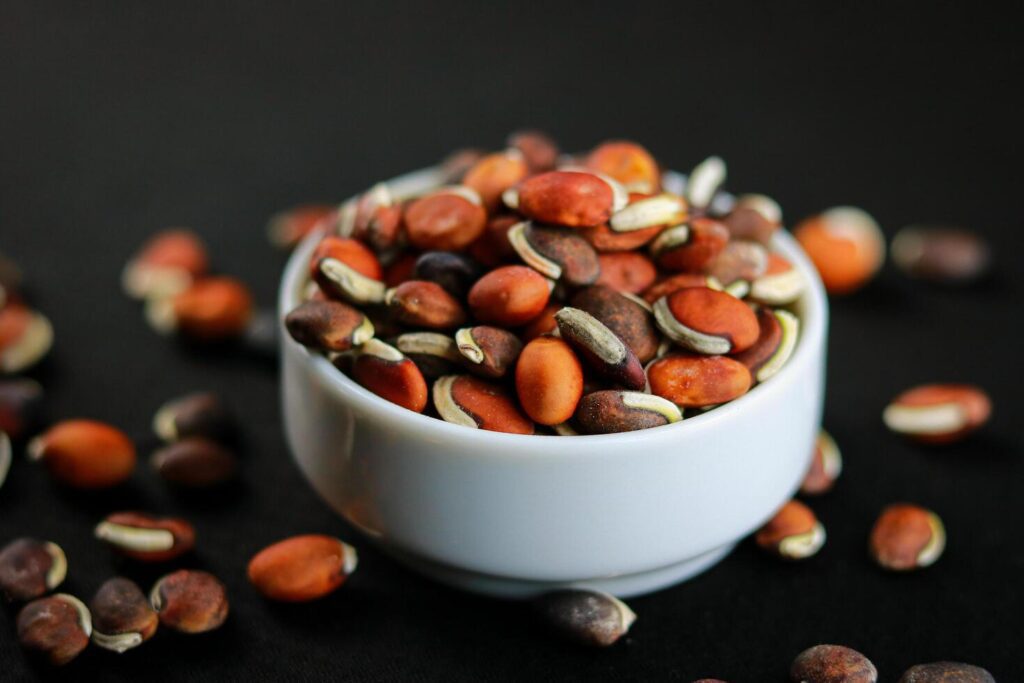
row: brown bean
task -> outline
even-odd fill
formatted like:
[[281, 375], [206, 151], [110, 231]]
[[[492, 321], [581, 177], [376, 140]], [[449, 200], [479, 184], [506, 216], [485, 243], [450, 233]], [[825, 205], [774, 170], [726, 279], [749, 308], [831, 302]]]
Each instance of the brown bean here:
[[892, 241], [891, 252], [894, 263], [910, 276], [942, 284], [964, 284], [977, 280], [988, 271], [991, 261], [991, 251], [987, 243], [978, 235], [962, 228], [938, 226], [909, 226], [900, 230]]
[[402, 204], [395, 200], [386, 184], [379, 183], [359, 197], [350, 211], [346, 212], [338, 227], [339, 234], [354, 238], [378, 251], [384, 251], [393, 247], [399, 239], [402, 223]]
[[638, 294], [651, 286], [657, 277], [657, 270], [653, 262], [643, 254], [636, 252], [616, 252], [599, 254], [599, 260], [601, 272], [596, 284], [604, 285], [616, 290], [633, 294]]
[[194, 436], [204, 437], [224, 442], [229, 441], [234, 437], [236, 428], [235, 417], [219, 395], [212, 392], [195, 392], [169, 401], [159, 408], [153, 417], [153, 431], [162, 441], [171, 442]]
[[512, 333], [504, 329], [488, 326], [476, 326], [469, 328], [464, 328], [456, 332], [455, 339], [459, 353], [464, 360], [463, 364], [471, 373], [490, 378], [499, 378], [505, 376], [514, 366], [523, 346], [522, 342]]
[[135, 299], [160, 298], [174, 295], [184, 290], [195, 280], [207, 274], [209, 263], [206, 247], [198, 236], [191, 230], [177, 228], [161, 231], [148, 240], [129, 261], [122, 274], [122, 287], [127, 294]]
[[466, 323], [466, 313], [461, 303], [437, 283], [421, 280], [409, 280], [386, 292], [384, 301], [397, 322], [410, 326], [438, 330], [452, 329]]
[[535, 130], [522, 130], [512, 133], [509, 137], [507, 143], [509, 147], [517, 150], [521, 153], [526, 165], [531, 173], [541, 173], [554, 169], [558, 161], [559, 149], [554, 140], [542, 132]]
[[822, 495], [832, 489], [842, 470], [842, 460], [840, 450], [830, 435], [823, 428], [819, 433], [816, 440], [811, 463], [800, 488], [800, 492], [806, 496]]
[[162, 333], [175, 332], [199, 341], [216, 341], [240, 337], [253, 316], [253, 302], [248, 287], [234, 278], [219, 276], [198, 280], [181, 292], [169, 298], [150, 301], [146, 311], [147, 317], [153, 328]]
[[522, 413], [515, 401], [501, 385], [467, 375], [450, 375], [439, 379], [434, 383], [433, 392], [434, 405], [443, 420], [456, 424], [491, 431], [522, 434], [534, 434], [534, 423]]
[[287, 602], [303, 602], [321, 598], [338, 589], [355, 570], [358, 562], [355, 549], [336, 538], [328, 536], [311, 534], [291, 537], [268, 546], [255, 555], [249, 562], [247, 573], [249, 580], [261, 594], [270, 599]]
[[354, 361], [351, 372], [353, 378], [360, 384], [374, 393], [390, 401], [415, 412], [422, 412], [427, 403], [428, 393], [427, 386], [422, 374], [414, 363], [395, 348], [377, 339], [371, 339], [360, 348]]
[[177, 485], [190, 488], [204, 488], [221, 484], [234, 478], [238, 469], [237, 459], [233, 453], [214, 441], [203, 437], [187, 437], [153, 452], [151, 459], [152, 466], [163, 479]]
[[158, 614], [161, 624], [179, 632], [193, 634], [211, 631], [221, 626], [228, 616], [229, 606], [224, 585], [213, 575], [203, 571], [182, 569], [165, 576], [156, 582], [150, 594], [150, 601], [153, 608]]
[[28, 538], [17, 538], [0, 549], [0, 596], [10, 602], [31, 600], [40, 597], [60, 585], [65, 580], [67, 569], [67, 561], [63, 550], [55, 543]]
[[636, 615], [626, 604], [611, 595], [597, 591], [585, 590], [563, 590], [542, 595], [534, 604], [540, 617], [551, 630], [570, 641], [586, 646], [607, 647], [613, 644], [626, 634], [636, 619]]
[[93, 625], [92, 642], [101, 648], [121, 653], [138, 646], [150, 639], [156, 632], [159, 622], [157, 615], [140, 589], [133, 581], [119, 576], [105, 581], [90, 602], [90, 607]]
[[757, 545], [766, 551], [788, 560], [799, 560], [815, 555], [825, 543], [827, 533], [811, 509], [799, 501], [790, 500], [754, 535]]
[[940, 518], [930, 510], [914, 505], [902, 503], [887, 506], [876, 522], [870, 534], [869, 549], [874, 560], [883, 568], [894, 571], [908, 571], [929, 566], [940, 557], [945, 547], [946, 539], [945, 530]]
[[836, 645], [818, 645], [801, 652], [793, 661], [790, 671], [790, 678], [795, 683], [877, 683], [877, 670], [867, 657], [853, 649]]
[[404, 215], [407, 236], [414, 247], [423, 250], [438, 250], [459, 251], [467, 247], [483, 233], [487, 220], [487, 215], [480, 196], [475, 190], [465, 186], [444, 188], [412, 202], [407, 208]]
[[107, 488], [121, 483], [129, 477], [134, 469], [136, 460], [135, 446], [123, 432], [100, 422], [89, 420], [68, 420], [59, 423], [31, 441], [27, 448], [30, 459], [41, 460], [52, 477], [60, 483], [75, 488], [90, 489]]
[[302, 345], [322, 351], [341, 352], [362, 344], [374, 335], [373, 325], [365, 315], [356, 309], [337, 301], [310, 301], [302, 304], [288, 313], [285, 319], [286, 328], [293, 339]]
[[133, 559], [144, 562], [164, 562], [177, 558], [193, 549], [195, 542], [195, 532], [191, 524], [180, 518], [161, 518], [138, 512], [117, 512], [109, 515], [95, 527], [94, 534], [96, 538], [105, 542], [120, 553]]
[[10, 302], [0, 308], [0, 374], [15, 374], [27, 370], [41, 361], [49, 352], [52, 347], [54, 334], [50, 321], [44, 315], [17, 302]]
[[43, 394], [43, 387], [34, 380], [26, 378], [18, 378], [7, 380], [0, 380], [0, 432], [6, 433], [11, 439], [17, 440], [38, 426], [42, 412]]
[[88, 608], [77, 598], [66, 594], [57, 594], [48, 597], [37, 599], [24, 606], [18, 614], [16, 621], [18, 640], [22, 647], [32, 653], [45, 659], [54, 666], [63, 666], [75, 658], [88, 646], [92, 630], [91, 619]]
[[883, 265], [885, 253], [884, 238], [878, 225], [872, 217], [862, 210], [852, 207], [837, 207], [802, 221], [794, 230], [794, 235], [816, 267], [828, 292], [832, 294], [844, 294], [852, 292], [864, 286]]
[[307, 236], [319, 228], [325, 226], [332, 216], [336, 214], [337, 207], [333, 205], [307, 204], [294, 207], [273, 215], [269, 220], [266, 229], [268, 237], [272, 245], [284, 249], [291, 249]]
[[603, 323], [624, 341], [636, 355], [641, 363], [646, 363], [654, 357], [657, 351], [660, 339], [653, 317], [650, 311], [633, 298], [606, 286], [597, 285], [582, 289], [574, 295], [571, 301], [572, 306], [585, 311]]
[[552, 337], [539, 337], [527, 344], [520, 355], [516, 368], [515, 378], [518, 397], [523, 408], [534, 422], [547, 425], [553, 425], [565, 422], [571, 418], [582, 395], [583, 385], [583, 371], [579, 360], [565, 341]]
[[514, 186], [527, 176], [529, 170], [526, 156], [517, 148], [485, 155], [481, 158], [467, 171], [462, 180], [463, 184], [477, 192], [488, 211], [493, 212], [500, 206], [502, 194], [506, 189]]
[[986, 669], [968, 664], [953, 662], [935, 662], [926, 664], [915, 665], [903, 673], [897, 683], [996, 683], [995, 679]]
[[627, 198], [623, 190], [621, 200], [617, 196], [616, 188], [604, 179], [591, 173], [572, 171], [552, 171], [528, 178], [519, 185], [517, 198], [513, 207], [527, 217], [542, 223], [572, 227], [588, 227], [607, 223], [613, 213], [624, 205]]
[[643, 147], [630, 141], [610, 141], [601, 144], [589, 153], [584, 163], [587, 168], [608, 175], [624, 185], [628, 191], [646, 192], [651, 193], [656, 192], [660, 185], [660, 170], [655, 158]]
[[754, 344], [744, 351], [735, 355], [736, 359], [748, 367], [755, 379], [760, 382], [766, 381], [777, 373], [789, 359], [795, 347], [799, 331], [799, 319], [788, 311], [759, 308], [756, 313], [759, 329], [758, 337]]
[[514, 327], [528, 322], [541, 313], [548, 302], [550, 291], [549, 282], [533, 269], [523, 266], [504, 266], [491, 271], [485, 275], [470, 289], [468, 302], [474, 316], [483, 323], [506, 327]]
[[706, 271], [725, 248], [729, 240], [728, 228], [716, 220], [705, 217], [696, 217], [687, 224], [670, 228], [662, 232], [651, 244], [650, 250], [659, 266], [667, 270], [698, 273]]
[[750, 348], [758, 340], [759, 328], [757, 317], [747, 304], [728, 294], [707, 288], [686, 288], [660, 299], [654, 305], [654, 316], [659, 328], [670, 338], [681, 346], [695, 352], [709, 354], [738, 353]]
[[454, 297], [464, 299], [473, 283], [482, 275], [480, 267], [471, 259], [460, 253], [441, 251], [428, 251], [420, 255], [415, 261], [415, 265], [411, 276], [405, 279], [425, 280], [438, 284]]
[[650, 394], [638, 392], [611, 390], [603, 390], [585, 394], [579, 403], [572, 422], [585, 434], [616, 433], [651, 428], [679, 421], [683, 418], [680, 409], [673, 403], [657, 396]]
[[609, 328], [593, 316], [579, 308], [563, 307], [555, 316], [561, 336], [598, 374], [610, 381], [629, 389], [643, 389], [646, 384], [646, 379], [643, 367], [629, 346]]
[[600, 273], [600, 265], [597, 254], [587, 241], [572, 229], [543, 226], [527, 221], [513, 226], [509, 231], [509, 239], [515, 250], [525, 263], [552, 280], [561, 280], [572, 286], [581, 286], [591, 284], [596, 281]]
[[985, 424], [991, 415], [992, 407], [988, 396], [981, 388], [964, 384], [928, 384], [918, 386], [901, 393], [887, 406], [883, 414], [883, 420], [891, 430], [924, 443], [936, 444], [949, 443], [962, 439]]
[[737, 398], [749, 390], [752, 380], [749, 370], [739, 362], [727, 357], [683, 354], [669, 354], [654, 362], [648, 369], [648, 377], [652, 393], [667, 399], [680, 406], [697, 408], [717, 405]]

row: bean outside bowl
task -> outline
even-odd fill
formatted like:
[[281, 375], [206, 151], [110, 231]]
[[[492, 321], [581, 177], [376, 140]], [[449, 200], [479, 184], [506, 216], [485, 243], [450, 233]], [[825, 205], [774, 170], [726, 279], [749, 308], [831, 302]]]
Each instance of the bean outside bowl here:
[[[796, 490], [808, 466], [822, 412], [827, 305], [819, 276], [795, 241], [780, 230], [774, 247], [793, 263], [810, 285], [795, 308], [801, 319], [801, 335], [789, 363], [770, 380], [729, 404], [671, 425], [627, 433], [573, 437], [505, 434], [467, 428], [406, 410], [364, 389], [328, 362], [282, 334], [282, 389], [286, 437], [299, 467], [318, 494], [360, 532], [389, 554], [429, 577], [464, 589], [506, 597], [525, 597], [567, 586], [594, 588], [625, 596], [647, 593], [685, 580], [723, 559], [740, 540], [765, 522]], [[283, 277], [279, 298], [280, 318], [299, 303], [308, 272], [306, 263], [320, 236], [312, 235], [292, 255]], [[437, 169], [425, 169], [388, 182], [396, 196], [410, 196], [442, 184]]]

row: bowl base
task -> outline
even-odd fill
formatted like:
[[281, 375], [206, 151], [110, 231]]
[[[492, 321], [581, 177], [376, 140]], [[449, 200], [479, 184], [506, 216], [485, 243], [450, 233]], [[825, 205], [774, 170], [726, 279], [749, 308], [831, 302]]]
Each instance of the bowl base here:
[[379, 548], [415, 571], [441, 583], [463, 590], [494, 597], [517, 599], [530, 598], [554, 590], [568, 588], [592, 589], [606, 592], [621, 598], [626, 598], [649, 593], [666, 588], [686, 580], [708, 569], [726, 557], [737, 544], [730, 543], [693, 558], [652, 570], [579, 581], [539, 581], [518, 579], [465, 570], [437, 563], [415, 555], [409, 554], [383, 544], [378, 544]]

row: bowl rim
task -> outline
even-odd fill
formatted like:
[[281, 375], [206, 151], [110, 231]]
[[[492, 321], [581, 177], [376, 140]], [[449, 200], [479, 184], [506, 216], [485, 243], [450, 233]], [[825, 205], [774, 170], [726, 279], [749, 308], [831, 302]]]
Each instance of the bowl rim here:
[[[523, 457], [563, 457], [575, 454], [585, 457], [590, 453], [586, 446], [612, 447], [629, 443], [634, 446], [646, 438], [662, 440], [673, 429], [681, 439], [708, 429], [727, 428], [727, 423], [746, 412], [757, 410], [758, 403], [771, 400], [773, 395], [783, 393], [783, 387], [803, 376], [809, 365], [823, 360], [825, 335], [828, 321], [828, 304], [823, 284], [815, 268], [794, 237], [783, 229], [775, 233], [772, 246], [786, 256], [803, 276], [808, 285], [799, 300], [801, 308], [799, 337], [791, 359], [768, 381], [756, 385], [744, 395], [710, 411], [687, 417], [676, 423], [636, 431], [566, 437], [546, 434], [513, 434], [470, 428], [406, 409], [373, 393], [336, 368], [326, 356], [311, 351], [293, 340], [284, 328], [284, 316], [301, 302], [301, 292], [307, 280], [307, 263], [312, 251], [323, 235], [319, 232], [308, 235], [293, 251], [284, 269], [279, 288], [277, 319], [281, 332], [281, 354], [298, 351], [314, 376], [337, 400], [353, 404], [361, 411], [374, 414], [375, 419], [401, 421], [422, 430], [422, 438], [460, 439], [471, 444], [513, 447], [542, 446], [523, 449]], [[429, 167], [384, 181], [397, 197], [413, 196], [445, 183], [440, 167]], [[630, 449], [629, 454], [636, 458], [635, 449]]]

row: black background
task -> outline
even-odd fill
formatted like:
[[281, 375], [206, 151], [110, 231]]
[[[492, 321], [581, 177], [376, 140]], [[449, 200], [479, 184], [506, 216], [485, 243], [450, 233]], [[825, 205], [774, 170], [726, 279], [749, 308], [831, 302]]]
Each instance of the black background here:
[[[27, 268], [34, 302], [55, 322], [58, 346], [36, 376], [47, 386], [50, 417], [90, 416], [125, 428], [148, 454], [150, 416], [163, 399], [205, 387], [223, 392], [246, 422], [242, 484], [212, 496], [186, 497], [170, 492], [143, 466], [123, 490], [91, 497], [63, 491], [19, 457], [0, 496], [0, 542], [23, 533], [59, 542], [70, 556], [68, 591], [87, 597], [115, 571], [148, 583], [157, 572], [120, 563], [90, 537], [94, 522], [113, 509], [140, 508], [186, 516], [198, 526], [199, 549], [187, 564], [211, 568], [228, 584], [233, 614], [221, 632], [191, 639], [166, 633], [126, 656], [91, 649], [62, 674], [76, 680], [678, 680], [781, 681], [794, 654], [820, 641], [848, 644], [870, 655], [889, 682], [911, 664], [945, 658], [985, 664], [1000, 681], [1024, 681], [1019, 616], [1024, 611], [1020, 389], [1021, 235], [1022, 16], [995, 14], [987, 3], [878, 4], [646, 3], [561, 7], [553, 3], [230, 3], [78, 3], [66, 6], [3, 0], [0, 14], [0, 248]], [[834, 493], [811, 502], [830, 532], [821, 556], [793, 565], [772, 561], [746, 542], [717, 568], [679, 587], [630, 601], [640, 618], [627, 640], [608, 651], [578, 650], [544, 636], [522, 606], [459, 594], [420, 579], [358, 541], [362, 564], [348, 586], [319, 604], [287, 607], [261, 601], [244, 579], [250, 554], [285, 535], [319, 530], [355, 538], [307, 488], [282, 443], [275, 369], [232, 353], [200, 354], [164, 340], [148, 330], [137, 305], [120, 295], [117, 276], [128, 255], [152, 231], [172, 224], [192, 225], [207, 238], [217, 269], [246, 279], [264, 305], [271, 305], [283, 258], [266, 244], [262, 225], [272, 211], [307, 200], [336, 200], [399, 172], [428, 165], [459, 145], [500, 146], [507, 131], [526, 125], [546, 129], [572, 150], [614, 135], [648, 144], [666, 165], [685, 170], [711, 152], [729, 160], [731, 188], [765, 192], [780, 200], [790, 221], [830, 205], [850, 202], [874, 212], [888, 235], [910, 221], [942, 221], [969, 225], [991, 241], [998, 257], [994, 278], [965, 292], [936, 289], [906, 280], [890, 266], [865, 291], [833, 303], [826, 423], [846, 455], [846, 471]], [[982, 434], [962, 445], [936, 450], [912, 446], [886, 433], [879, 415], [888, 398], [913, 383], [937, 380], [974, 381], [992, 392], [997, 414]], [[933, 507], [948, 524], [949, 549], [936, 566], [912, 576], [887, 576], [868, 562], [864, 539], [881, 506], [905, 499]], [[0, 610], [0, 680], [21, 680], [49, 674], [27, 663], [13, 639], [13, 610]]]

